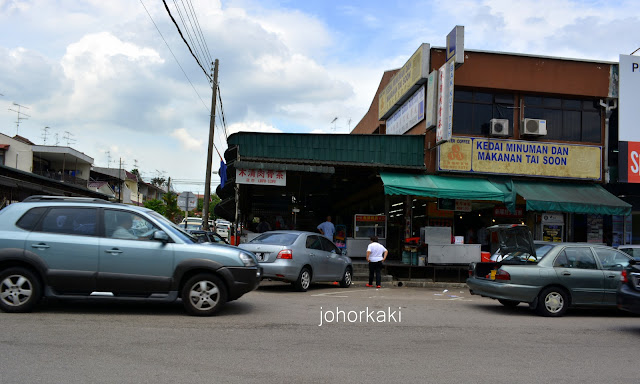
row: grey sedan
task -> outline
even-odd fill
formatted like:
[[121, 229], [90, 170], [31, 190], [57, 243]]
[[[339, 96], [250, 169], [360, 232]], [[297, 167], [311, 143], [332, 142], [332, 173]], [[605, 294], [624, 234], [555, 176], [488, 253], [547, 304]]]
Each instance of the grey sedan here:
[[508, 228], [498, 228], [505, 249], [512, 249], [500, 263], [471, 263], [467, 283], [470, 293], [495, 299], [507, 307], [515, 306], [522, 302], [527, 303], [542, 316], [562, 316], [570, 306], [591, 306], [616, 307], [616, 293], [622, 270], [629, 264], [630, 256], [625, 253], [609, 247], [584, 243], [549, 243], [535, 250], [527, 229], [523, 226]]
[[353, 269], [350, 258], [342, 254], [341, 250], [329, 239], [317, 233], [285, 230], [265, 232], [248, 243], [240, 244], [240, 248], [253, 252], [263, 270], [263, 278], [288, 282], [292, 283], [295, 289], [299, 291], [306, 291], [312, 282], [339, 282], [341, 287], [346, 288], [351, 285]]

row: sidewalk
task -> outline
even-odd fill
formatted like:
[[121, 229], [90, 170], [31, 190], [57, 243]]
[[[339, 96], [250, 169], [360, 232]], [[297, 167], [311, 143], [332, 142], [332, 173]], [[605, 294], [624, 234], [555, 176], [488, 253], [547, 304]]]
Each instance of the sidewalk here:
[[[404, 287], [439, 288], [460, 288], [467, 289], [467, 285], [463, 282], [457, 281], [435, 281], [431, 278], [411, 277], [411, 269], [416, 268], [424, 269], [422, 275], [426, 275], [426, 269], [430, 267], [420, 267], [407, 265], [403, 265], [398, 263], [389, 263], [383, 268], [382, 279], [382, 287]], [[352, 286], [364, 286], [368, 281], [369, 272], [367, 262], [362, 260], [352, 260], [353, 269]], [[399, 271], [408, 270], [408, 277], [401, 274], [393, 275], [389, 274], [389, 270]], [[464, 279], [461, 275], [460, 280]]]

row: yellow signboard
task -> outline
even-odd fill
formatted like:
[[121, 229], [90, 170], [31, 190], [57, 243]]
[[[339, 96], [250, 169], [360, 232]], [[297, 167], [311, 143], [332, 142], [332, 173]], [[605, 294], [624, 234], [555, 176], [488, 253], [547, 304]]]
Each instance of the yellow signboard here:
[[601, 169], [602, 147], [596, 146], [516, 140], [504, 140], [488, 138], [453, 137], [451, 141], [438, 147], [438, 171], [472, 172], [498, 174], [598, 180], [602, 180]]
[[389, 83], [381, 92], [379, 96], [379, 119], [383, 120], [389, 117], [393, 111], [394, 106], [410, 96], [411, 96], [413, 88], [425, 82], [429, 74], [430, 44], [423, 43], [420, 47], [411, 57], [399, 71], [394, 75]]

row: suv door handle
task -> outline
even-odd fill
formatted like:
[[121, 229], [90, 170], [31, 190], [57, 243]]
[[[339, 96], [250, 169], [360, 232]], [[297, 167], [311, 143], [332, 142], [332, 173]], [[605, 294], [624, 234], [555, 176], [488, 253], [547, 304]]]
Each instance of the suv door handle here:
[[51, 247], [46, 244], [42, 243], [38, 243], [40, 244], [32, 244], [32, 248], [41, 249], [46, 249]]
[[561, 274], [565, 276], [569, 276], [572, 274], [570, 272], [566, 271]]
[[124, 252], [116, 248], [112, 248], [114, 249], [106, 250], [105, 249], [105, 253], [109, 253], [113, 255], [115, 255], [123, 253]]

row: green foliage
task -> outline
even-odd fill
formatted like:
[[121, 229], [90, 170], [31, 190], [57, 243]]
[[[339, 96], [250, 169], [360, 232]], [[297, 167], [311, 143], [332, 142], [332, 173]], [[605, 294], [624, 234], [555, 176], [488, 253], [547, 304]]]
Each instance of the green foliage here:
[[156, 177], [152, 179], [151, 180], [151, 184], [157, 187], [161, 187], [166, 184], [166, 179], [165, 179], [161, 177]]
[[154, 199], [144, 202], [144, 207], [150, 209], [151, 209], [163, 215], [165, 215], [166, 207], [163, 201], [158, 199]]
[[164, 216], [170, 220], [174, 222], [178, 216], [181, 216], [182, 210], [178, 207], [177, 198], [177, 194], [173, 192], [169, 192], [163, 195], [163, 200], [166, 206], [165, 208], [165, 212]]

